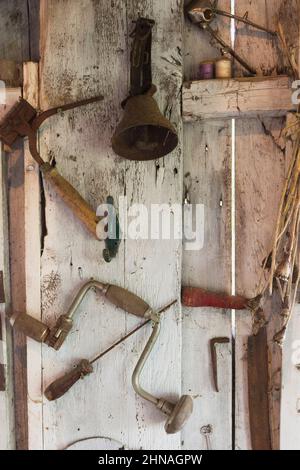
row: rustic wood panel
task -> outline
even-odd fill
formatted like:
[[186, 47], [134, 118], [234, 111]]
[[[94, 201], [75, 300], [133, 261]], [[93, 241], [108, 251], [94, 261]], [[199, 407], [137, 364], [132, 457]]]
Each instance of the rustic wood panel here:
[[[272, 119], [268, 120], [242, 120], [236, 122], [236, 161], [237, 229], [236, 286], [239, 293], [249, 295], [256, 295], [262, 272], [261, 268], [262, 262], [269, 252], [279, 205], [279, 201], [284, 179], [285, 155], [275, 139], [284, 123], [281, 119]], [[236, 50], [244, 56], [257, 70], [259, 74], [270, 75], [282, 72], [284, 67], [279, 53], [277, 40], [264, 33], [256, 32], [244, 25], [238, 25], [236, 35]], [[240, 313], [237, 317], [236, 360], [236, 447], [246, 449], [250, 447], [246, 378], [247, 356], [247, 337], [251, 332], [249, 315], [248, 322], [244, 314], [241, 320]], [[271, 408], [270, 412], [273, 449], [279, 448], [280, 397], [281, 375], [278, 370], [281, 366], [281, 352], [272, 342], [279, 307], [275, 303], [267, 308], [267, 315], [271, 318], [268, 330], [270, 337], [270, 368], [271, 380], [270, 389]], [[254, 3], [250, 0], [239, 0], [236, 4], [236, 13], [242, 16], [247, 10], [250, 18], [273, 29], [277, 27], [277, 17], [281, 0]], [[236, 64], [236, 73], [240, 74], [244, 72]]]
[[8, 231], [7, 208], [7, 201], [6, 162], [5, 155], [0, 144], [0, 189], [1, 187], [0, 196], [0, 269], [3, 273], [6, 304], [0, 304], [0, 362], [4, 370], [3, 385], [0, 395], [0, 413], [2, 422], [1, 426], [0, 441], [0, 450], [10, 450], [15, 447], [14, 436], [14, 413], [12, 397], [13, 391], [11, 347], [11, 340], [10, 329], [6, 327], [6, 321], [5, 319], [7, 307], [10, 301], [9, 284], [9, 270], [8, 247]]
[[28, 19], [27, 1], [21, 0], [13, 0], [9, 1], [5, 0], [1, 0], [0, 3], [1, 14], [0, 25], [0, 55], [1, 59], [6, 59], [13, 60], [17, 62], [22, 62], [22, 60], [30, 60], [28, 37], [29, 39]]
[[[299, 302], [295, 307], [291, 321], [288, 330], [286, 339], [283, 348], [282, 390], [281, 425], [281, 450], [294, 450], [300, 448], [300, 422], [299, 418], [300, 410], [300, 405], [299, 384], [300, 376], [299, 371], [296, 367], [300, 362], [300, 348], [299, 329], [300, 315]], [[291, 160], [294, 146], [292, 140], [288, 140], [286, 147], [286, 174]], [[291, 121], [289, 115], [287, 122]]]
[[[37, 27], [39, 23], [37, 14], [39, 4], [38, 0], [14, 0], [9, 2], [1, 0], [0, 5], [1, 10], [0, 23], [0, 58], [21, 63], [33, 57], [38, 58], [38, 31]], [[22, 222], [22, 213], [24, 216], [24, 194], [22, 186], [23, 170], [22, 171], [24, 155], [21, 144], [9, 160], [9, 176], [10, 180], [9, 199], [10, 230], [16, 230], [15, 234], [10, 232], [10, 249], [14, 248], [14, 252], [11, 256], [11, 264], [12, 290], [11, 294], [12, 302], [8, 309], [21, 309], [18, 311], [25, 311], [25, 289], [21, 289], [25, 285], [24, 254], [22, 250], [24, 246], [24, 219]], [[16, 421], [16, 444], [19, 449], [27, 448], [28, 442], [27, 417], [27, 386], [26, 363], [26, 340], [22, 335], [16, 334], [14, 338], [15, 409]], [[7, 93], [9, 106], [15, 99], [14, 92], [8, 88]], [[11, 439], [13, 442], [12, 424], [10, 424]], [[12, 393], [7, 399], [12, 401]], [[20, 284], [18, 291], [16, 283]], [[13, 215], [16, 220], [11, 220]]]
[[300, 364], [300, 356], [299, 352], [300, 348], [299, 334], [300, 320], [299, 305], [295, 309], [288, 332], [283, 352], [282, 395], [281, 426], [281, 450], [296, 450], [300, 448], [300, 422], [299, 418], [300, 410], [300, 396], [299, 392], [300, 388], [300, 377], [299, 370], [294, 366]]
[[[118, 202], [118, 196], [124, 193], [125, 163], [114, 156], [110, 146], [111, 135], [120, 116], [120, 103], [126, 94], [128, 87], [127, 78], [122, 82], [119, 78], [127, 70], [126, 41], [127, 30], [125, 4], [120, 1], [115, 2], [107, 17], [107, 4], [89, 1], [64, 1], [64, 15], [61, 15], [62, 2], [41, 2], [41, 60], [40, 69], [41, 83], [40, 104], [45, 109], [50, 106], [100, 94], [104, 95], [105, 101], [51, 120], [41, 138], [42, 155], [46, 158], [55, 158], [59, 171], [73, 184], [95, 209], [110, 193]], [[63, 205], [50, 188], [45, 187], [45, 223], [41, 271], [42, 317], [51, 325], [57, 316], [68, 308], [73, 297], [83, 283], [92, 277], [124, 286], [124, 243], [121, 247], [118, 258], [107, 266], [102, 257], [103, 243], [92, 240], [79, 223]], [[129, 377], [124, 371], [125, 359], [119, 349], [116, 354], [95, 367], [95, 374], [80, 383], [65, 397], [55, 403], [49, 403], [44, 399], [44, 440], [43, 445], [45, 449], [61, 449], [78, 439], [107, 434], [122, 442], [127, 439], [126, 393], [129, 388]], [[99, 297], [91, 293], [78, 313], [76, 320], [76, 327], [59, 354], [44, 347], [42, 351], [43, 377], [43, 388], [83, 357], [91, 358], [126, 332], [126, 315], [106, 305]], [[89, 27], [82, 30], [81, 25], [83, 21]]]
[[272, 77], [266, 79], [259, 77], [242, 79], [222, 80], [204, 80], [186, 83], [183, 88], [183, 117], [184, 121], [192, 121], [210, 119], [254, 118], [259, 115], [276, 117], [285, 116], [288, 111], [292, 111], [296, 107], [292, 105], [292, 99], [291, 80], [286, 76]]
[[[190, 188], [191, 203], [201, 205], [204, 212], [204, 245], [201, 251], [183, 251], [183, 284], [231, 293], [231, 122], [218, 121], [209, 123], [184, 124], [184, 181]], [[218, 360], [221, 388], [220, 394], [213, 391], [211, 362], [209, 352], [209, 340], [218, 335], [231, 337], [231, 321], [230, 312], [207, 309], [191, 309], [183, 308], [183, 340], [182, 369], [184, 389], [195, 396], [195, 409], [192, 419], [182, 433], [183, 449], [206, 449], [206, 440], [200, 430], [205, 426], [212, 425], [211, 444], [212, 449], [232, 449], [232, 386], [231, 347], [225, 346], [218, 352]], [[208, 35], [185, 20], [185, 43], [184, 48], [185, 80], [198, 79], [198, 68], [201, 60], [218, 57], [219, 53], [210, 41]], [[230, 42], [229, 21], [221, 19], [218, 24], [220, 33]], [[220, 1], [220, 8], [230, 9], [230, 1]]]

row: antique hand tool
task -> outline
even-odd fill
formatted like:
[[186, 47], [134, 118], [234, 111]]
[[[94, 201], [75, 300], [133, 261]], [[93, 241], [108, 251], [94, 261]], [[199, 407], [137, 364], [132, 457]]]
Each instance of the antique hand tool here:
[[[65, 395], [70, 389], [74, 385], [81, 379], [93, 372], [93, 364], [105, 356], [113, 350], [151, 322], [151, 318], [134, 329], [128, 334], [115, 343], [107, 349], [98, 355], [91, 361], [83, 360], [74, 368], [48, 386], [45, 392], [45, 396], [49, 401], [53, 401], [58, 399]], [[177, 301], [174, 301], [159, 311], [158, 313], [161, 314], [173, 306]], [[151, 309], [148, 305], [148, 307], [149, 313]], [[144, 302], [139, 299], [139, 301]]]
[[5, 59], [0, 59], [0, 80], [4, 82], [6, 87], [21, 87], [23, 83], [23, 67], [19, 62], [19, 64], [14, 61]]
[[[57, 169], [42, 159], [39, 153], [37, 145], [37, 136], [40, 127], [46, 119], [63, 111], [70, 110], [92, 103], [102, 101], [103, 97], [99, 96], [94, 98], [84, 100], [71, 104], [61, 106], [39, 113], [25, 100], [21, 98], [19, 101], [3, 119], [0, 124], [0, 139], [9, 147], [20, 137], [28, 137], [29, 141], [29, 148], [32, 156], [39, 166], [45, 180], [51, 185], [58, 195], [92, 235], [98, 239], [97, 232], [97, 225], [102, 218], [96, 216], [95, 212], [72, 185], [61, 176]], [[108, 260], [107, 254], [105, 259]]]
[[135, 29], [131, 35], [134, 39], [131, 54], [131, 83], [130, 96], [121, 104], [124, 110], [124, 114], [123, 118], [118, 126], [112, 139], [112, 146], [114, 151], [120, 156], [130, 160], [136, 160], [141, 161], [158, 159], [172, 152], [178, 146], [178, 136], [171, 122], [162, 115], [156, 102], [153, 97], [156, 91], [156, 87], [152, 83], [151, 57], [152, 35], [152, 29], [155, 23], [152, 19], [140, 18], [136, 22]]
[[4, 304], [5, 302], [5, 293], [4, 284], [3, 271], [0, 271], [0, 304]]
[[187, 307], [191, 307], [195, 308], [206, 307], [231, 310], [243, 310], [248, 309], [252, 310], [259, 306], [261, 298], [259, 297], [252, 299], [247, 299], [242, 296], [230, 296], [225, 294], [221, 294], [212, 292], [199, 288], [195, 288], [183, 287], [182, 292], [182, 304]]
[[73, 301], [67, 313], [59, 318], [54, 327], [50, 329], [47, 325], [26, 314], [16, 314], [11, 317], [10, 321], [13, 328], [21, 331], [27, 336], [39, 342], [44, 343], [58, 351], [65, 341], [73, 326], [73, 317], [83, 300], [91, 289], [97, 289], [109, 302], [131, 314], [141, 317], [149, 319], [156, 316], [150, 307], [141, 299], [135, 295], [124, 289], [113, 285], [105, 284], [95, 280], [91, 280], [82, 287]]
[[248, 340], [248, 390], [249, 410], [252, 450], [272, 450], [271, 432], [269, 410], [269, 385], [268, 354], [267, 332], [266, 328], [261, 328], [258, 334], [250, 336]]
[[231, 339], [227, 338], [221, 337], [219, 338], [215, 338], [210, 341], [211, 358], [212, 362], [212, 366], [214, 383], [215, 388], [216, 392], [219, 392], [218, 379], [217, 355], [216, 346], [219, 344], [229, 344]]
[[167, 434], [174, 434], [178, 432], [183, 428], [193, 412], [193, 400], [191, 396], [187, 395], [183, 395], [175, 404], [165, 399], [156, 397], [142, 388], [140, 382], [140, 378], [146, 363], [156, 343], [160, 333], [160, 317], [158, 314], [157, 317], [153, 319], [153, 331], [137, 364], [132, 377], [132, 384], [134, 389], [137, 394], [154, 405], [165, 414], [168, 416], [165, 426], [165, 430]]
[[242, 22], [254, 28], [267, 33], [273, 36], [277, 36], [277, 32], [271, 30], [248, 19], [248, 12], [243, 17], [218, 9], [218, 0], [211, 1], [209, 0], [192, 0], [185, 9], [188, 17], [191, 21], [202, 29], [207, 31], [211, 36], [214, 39], [221, 45], [224, 51], [229, 53], [235, 59], [252, 75], [256, 75], [256, 71], [226, 43], [210, 25], [217, 16], [223, 16], [234, 19], [239, 22]]

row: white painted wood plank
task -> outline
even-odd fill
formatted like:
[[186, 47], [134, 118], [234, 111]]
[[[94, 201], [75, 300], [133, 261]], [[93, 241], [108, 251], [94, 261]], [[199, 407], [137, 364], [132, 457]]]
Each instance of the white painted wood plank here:
[[289, 78], [285, 76], [279, 77], [255, 78], [224, 80], [207, 80], [191, 82], [187, 82], [183, 88], [183, 119], [188, 122], [197, 120], [212, 119], [250, 118], [259, 116], [269, 116], [276, 117], [285, 115], [287, 112], [296, 108], [292, 103], [292, 95], [291, 82]]

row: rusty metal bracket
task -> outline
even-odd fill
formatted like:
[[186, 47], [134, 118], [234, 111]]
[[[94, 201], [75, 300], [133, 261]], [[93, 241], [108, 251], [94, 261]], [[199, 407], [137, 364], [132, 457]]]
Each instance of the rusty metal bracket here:
[[108, 235], [105, 241], [105, 248], [103, 251], [103, 257], [106, 262], [109, 263], [117, 256], [121, 242], [122, 236], [119, 222], [119, 218], [116, 212], [114, 205], [114, 200], [112, 196], [107, 197], [108, 213], [108, 218], [107, 233]]
[[218, 337], [220, 338], [215, 338], [210, 341], [210, 349], [211, 353], [212, 365], [214, 384], [216, 392], [219, 392], [218, 379], [217, 355], [216, 346], [219, 344], [229, 344], [231, 339], [223, 337]]

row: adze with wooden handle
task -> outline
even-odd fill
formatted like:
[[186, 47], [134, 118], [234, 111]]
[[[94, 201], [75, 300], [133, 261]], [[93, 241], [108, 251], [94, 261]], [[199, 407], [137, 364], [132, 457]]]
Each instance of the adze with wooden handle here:
[[268, 358], [268, 351], [267, 332], [266, 328], [261, 328], [257, 335], [250, 336], [248, 339], [248, 391], [249, 413], [252, 450], [272, 450], [271, 428], [270, 423], [269, 398], [269, 381]]

